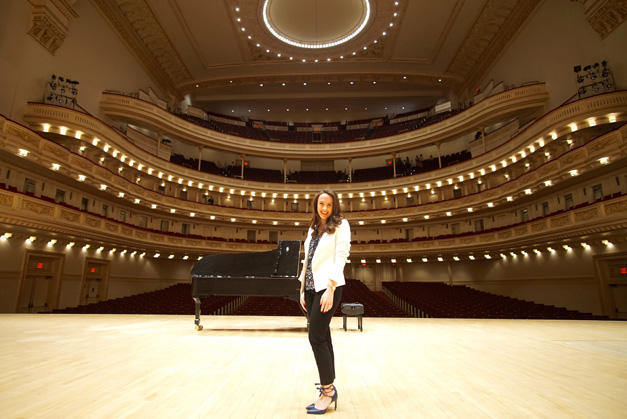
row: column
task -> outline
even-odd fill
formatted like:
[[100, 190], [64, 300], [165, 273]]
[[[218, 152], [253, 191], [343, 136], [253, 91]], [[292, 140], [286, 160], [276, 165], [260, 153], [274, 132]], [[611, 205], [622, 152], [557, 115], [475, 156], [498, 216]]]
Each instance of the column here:
[[441, 154], [441, 150], [440, 147], [441, 146], [441, 142], [437, 142], [436, 144], [438, 155], [439, 168], [442, 168]]
[[202, 156], [202, 152], [204, 148], [203, 146], [198, 146], [199, 153], [198, 156], [198, 171], [202, 170], [201, 169]]
[[451, 263], [452, 262], [447, 262], [448, 273], [449, 281], [449, 285], [453, 285], [452, 265]]
[[163, 136], [163, 132], [159, 131], [157, 133], [157, 141], [156, 154], [158, 158], [160, 155], [160, 146]]
[[241, 179], [244, 179], [244, 172], [245, 158], [245, 154], [241, 154], [240, 156], [241, 164], [241, 174], [240, 172]]
[[396, 178], [396, 163], [395, 159], [396, 153], [393, 153], [392, 155], [393, 173], [393, 177]]
[[348, 158], [349, 168], [349, 182], [352, 183], [352, 170], [353, 172], [352, 165], [352, 158]]

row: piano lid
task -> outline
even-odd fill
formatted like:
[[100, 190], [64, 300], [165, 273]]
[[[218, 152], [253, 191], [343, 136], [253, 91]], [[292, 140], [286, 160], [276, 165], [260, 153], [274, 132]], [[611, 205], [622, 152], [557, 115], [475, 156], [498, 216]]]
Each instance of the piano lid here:
[[208, 255], [204, 257], [194, 265], [191, 273], [193, 278], [240, 277], [275, 277], [298, 278], [300, 263], [300, 241], [280, 241], [276, 249], [265, 252]]

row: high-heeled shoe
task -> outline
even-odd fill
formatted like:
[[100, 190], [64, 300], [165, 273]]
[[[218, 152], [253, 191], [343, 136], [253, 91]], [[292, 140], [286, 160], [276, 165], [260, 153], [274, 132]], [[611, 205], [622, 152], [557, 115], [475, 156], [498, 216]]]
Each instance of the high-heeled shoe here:
[[[316, 407], [316, 402], [313, 402], [313, 403], [306, 407], [305, 409], [310, 410]], [[322, 393], [322, 388], [320, 387], [316, 387], [316, 391], [317, 390], [321, 393], [319, 394], [318, 395], [319, 398]], [[314, 384], [318, 386], [321, 384], [319, 383]]]
[[[315, 402], [311, 404], [307, 406], [306, 405], [306, 410], [310, 410], [315, 407]], [[316, 387], [316, 389], [320, 391], [319, 397], [322, 393], [321, 387]], [[320, 383], [315, 383], [316, 386], [320, 386]]]
[[[307, 414], [324, 414], [332, 403], [335, 403], [334, 408], [337, 409], [337, 404], [338, 394], [337, 390], [333, 384], [331, 387], [325, 388], [322, 387], [318, 388], [320, 391], [320, 396], [324, 396], [331, 397], [331, 401], [328, 406], [324, 409], [317, 409], [314, 402], [312, 405], [307, 406]], [[334, 393], [331, 395], [331, 391]]]

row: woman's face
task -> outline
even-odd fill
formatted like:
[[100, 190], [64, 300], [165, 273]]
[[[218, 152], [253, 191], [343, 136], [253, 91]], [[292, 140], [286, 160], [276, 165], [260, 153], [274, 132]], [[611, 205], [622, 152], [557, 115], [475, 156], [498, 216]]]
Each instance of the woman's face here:
[[333, 199], [329, 194], [324, 193], [319, 196], [317, 204], [317, 209], [319, 217], [320, 217], [324, 223], [332, 213], [333, 209]]

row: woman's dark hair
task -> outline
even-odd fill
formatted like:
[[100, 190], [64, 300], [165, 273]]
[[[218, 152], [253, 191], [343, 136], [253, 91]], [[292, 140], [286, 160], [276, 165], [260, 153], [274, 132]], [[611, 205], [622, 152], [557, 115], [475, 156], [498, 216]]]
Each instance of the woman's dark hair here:
[[318, 228], [322, 221], [318, 213], [317, 209], [319, 197], [323, 194], [327, 194], [331, 197], [333, 202], [331, 215], [328, 217], [321, 234], [325, 232], [329, 234], [334, 234], [335, 230], [341, 223], [344, 217], [340, 207], [339, 199], [336, 193], [330, 189], [323, 189], [313, 198], [313, 215], [309, 227], [313, 229], [312, 237], [316, 237], [318, 234]]

